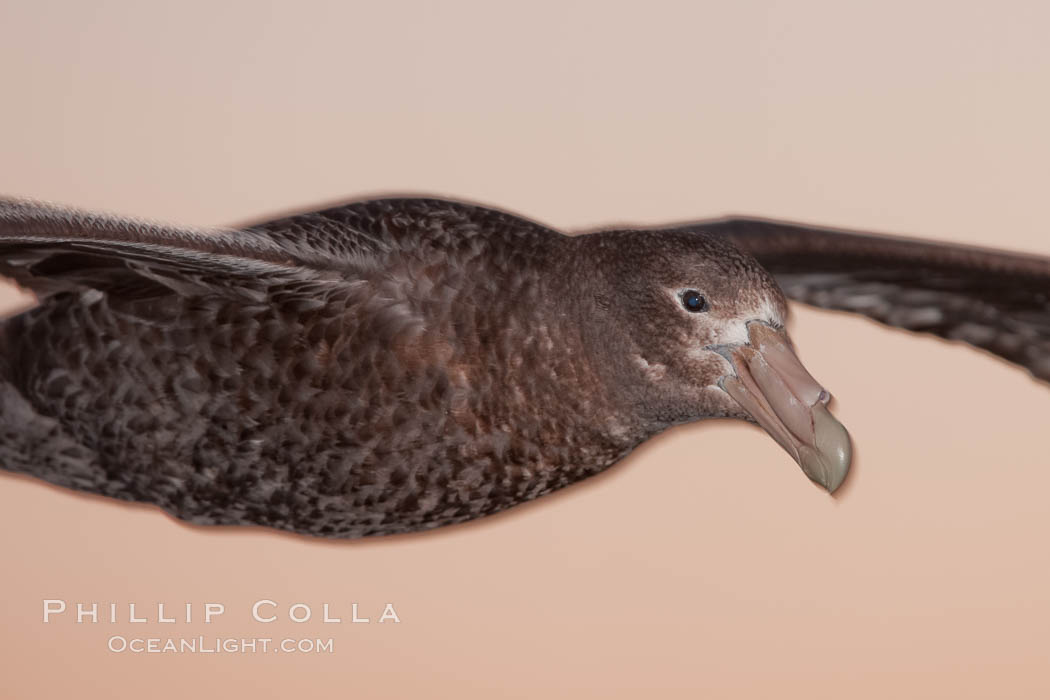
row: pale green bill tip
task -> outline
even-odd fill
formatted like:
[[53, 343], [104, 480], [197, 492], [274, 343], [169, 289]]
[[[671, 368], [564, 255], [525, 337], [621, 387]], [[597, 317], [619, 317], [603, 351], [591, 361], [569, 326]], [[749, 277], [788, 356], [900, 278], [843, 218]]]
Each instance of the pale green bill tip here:
[[824, 404], [819, 403], [811, 408], [815, 437], [813, 446], [803, 445], [798, 448], [800, 466], [809, 478], [826, 489], [830, 493], [834, 493], [841, 485], [848, 475], [852, 457], [852, 450], [850, 437], [844, 426], [832, 416]]

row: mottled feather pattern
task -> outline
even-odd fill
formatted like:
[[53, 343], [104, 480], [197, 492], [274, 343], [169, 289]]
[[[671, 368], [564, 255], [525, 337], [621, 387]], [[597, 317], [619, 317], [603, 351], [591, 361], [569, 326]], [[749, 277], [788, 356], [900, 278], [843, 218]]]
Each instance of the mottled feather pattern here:
[[[6, 371], [15, 390], [41, 415], [61, 426], [63, 441], [84, 447], [91, 458], [72, 466], [53, 455], [49, 445], [7, 441], [4, 466], [36, 473], [53, 482], [121, 498], [157, 503], [177, 516], [196, 523], [255, 523], [323, 536], [350, 537], [415, 530], [473, 518], [537, 496], [603, 468], [634, 446], [630, 436], [616, 443], [598, 434], [600, 402], [563, 391], [568, 381], [588, 381], [587, 358], [563, 354], [545, 331], [551, 299], [567, 299], [546, 274], [569, 261], [551, 260], [570, 239], [539, 229], [486, 229], [463, 207], [422, 203], [384, 206], [390, 216], [339, 212], [291, 220], [275, 240], [294, 238], [296, 260], [327, 252], [331, 261], [350, 260], [337, 283], [312, 276], [259, 275], [241, 284], [250, 294], [203, 290], [196, 277], [172, 276], [166, 296], [127, 299], [89, 289], [56, 293], [43, 305], [6, 323]], [[554, 316], [558, 335], [572, 335], [574, 321]], [[157, 280], [178, 267], [132, 270]], [[359, 237], [346, 235], [356, 221], [371, 225]], [[569, 409], [577, 424], [554, 418]], [[341, 229], [319, 224], [343, 216]], [[38, 265], [46, 263], [50, 251], [40, 251]]]
[[183, 520], [205, 524], [256, 524], [324, 537], [356, 537], [429, 529], [499, 511], [600, 472], [665, 427], [709, 416], [748, 417], [712, 384], [726, 368], [668, 290], [697, 285], [712, 299], [712, 319], [728, 327], [754, 317], [777, 326], [786, 302], [770, 273], [797, 299], [863, 313], [887, 323], [968, 340], [1046, 376], [1048, 262], [1035, 258], [980, 256], [943, 246], [909, 243], [898, 249], [880, 239], [749, 220], [710, 222], [663, 230], [602, 232], [572, 237], [501, 211], [433, 199], [381, 199], [350, 204], [234, 229], [194, 231], [24, 202], [0, 201], [0, 271], [37, 294], [41, 304], [0, 326], [0, 465], [66, 487], [157, 505]]

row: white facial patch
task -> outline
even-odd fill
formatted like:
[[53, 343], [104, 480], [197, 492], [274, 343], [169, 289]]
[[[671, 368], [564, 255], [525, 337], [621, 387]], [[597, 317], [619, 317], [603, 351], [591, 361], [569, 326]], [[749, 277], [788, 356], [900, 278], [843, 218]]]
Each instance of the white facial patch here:
[[[718, 314], [719, 305], [716, 299], [713, 303], [713, 313], [705, 319], [709, 328], [713, 331], [714, 341], [712, 345], [748, 344], [749, 340], [747, 325], [749, 321], [761, 321], [776, 327], [782, 327], [785, 319], [775, 303], [764, 295], [756, 299], [752, 309], [729, 318]], [[691, 347], [689, 353], [699, 358], [709, 352], [703, 347]], [[673, 290], [676, 299], [680, 299], [684, 290]]]
[[757, 314], [755, 318], [766, 322], [775, 327], [783, 327], [785, 319], [776, 306], [768, 297], [763, 297]]
[[711, 325], [714, 331], [715, 344], [743, 344], [747, 343], [749, 339], [747, 327], [746, 323], [754, 318], [741, 318], [721, 319], [714, 321]]

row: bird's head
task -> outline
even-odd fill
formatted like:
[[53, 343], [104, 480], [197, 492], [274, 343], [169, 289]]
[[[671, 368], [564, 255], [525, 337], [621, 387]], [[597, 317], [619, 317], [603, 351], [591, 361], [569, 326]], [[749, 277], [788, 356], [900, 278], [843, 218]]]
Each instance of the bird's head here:
[[685, 230], [603, 232], [578, 238], [588, 258], [599, 263], [595, 274], [585, 283], [601, 322], [593, 340], [610, 381], [620, 386], [633, 414], [660, 426], [712, 417], [733, 417], [757, 422], [798, 462], [808, 477], [833, 493], [848, 473], [851, 456], [849, 435], [826, 408], [831, 395], [803, 368], [784, 329], [787, 307], [785, 297], [772, 277], [753, 258], [712, 234]]

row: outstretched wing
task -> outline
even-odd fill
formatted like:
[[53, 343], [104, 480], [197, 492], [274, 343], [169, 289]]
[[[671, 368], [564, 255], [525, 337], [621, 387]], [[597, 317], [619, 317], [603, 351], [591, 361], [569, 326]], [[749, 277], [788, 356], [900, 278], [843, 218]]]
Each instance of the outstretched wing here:
[[316, 279], [332, 268], [332, 261], [306, 250], [289, 251], [271, 240], [228, 229], [201, 230], [178, 228], [136, 220], [88, 213], [30, 201], [0, 200], [0, 272], [43, 297], [70, 288], [87, 287], [137, 298], [163, 293], [226, 289], [235, 293], [269, 282]]
[[991, 352], [1030, 371], [1037, 378], [1050, 382], [1050, 258], [958, 245], [928, 242], [755, 219], [728, 219], [699, 226], [705, 230], [724, 235], [755, 258], [774, 275], [788, 297], [815, 306], [858, 313], [892, 326], [961, 341]]
[[498, 240], [519, 240], [523, 237], [546, 238], [562, 235], [541, 225], [501, 211], [458, 202], [423, 198], [388, 198], [356, 202], [235, 228], [194, 230], [84, 212], [28, 201], [0, 199], [0, 275], [5, 275], [42, 297], [70, 288], [96, 288], [122, 298], [139, 299], [173, 292], [191, 294], [204, 292], [252, 296], [275, 283], [333, 279], [357, 279], [382, 273], [391, 256], [407, 259], [453, 250], [479, 249]]

